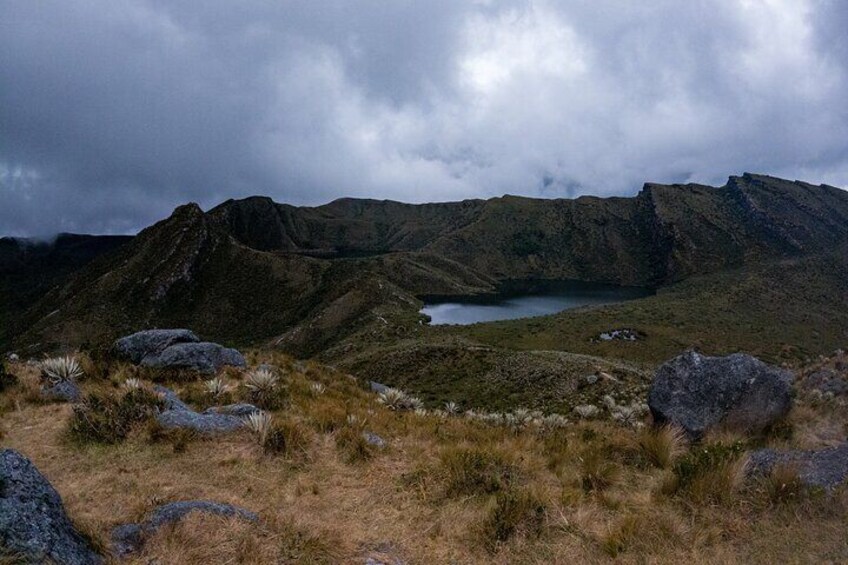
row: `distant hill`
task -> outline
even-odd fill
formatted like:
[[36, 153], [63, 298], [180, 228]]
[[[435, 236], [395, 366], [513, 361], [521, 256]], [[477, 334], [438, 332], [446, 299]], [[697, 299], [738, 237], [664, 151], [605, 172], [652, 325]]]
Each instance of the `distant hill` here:
[[[380, 340], [404, 337], [419, 325], [417, 296], [440, 294], [494, 293], [500, 281], [515, 279], [562, 279], [662, 287], [696, 276], [828, 252], [848, 242], [848, 191], [747, 173], [720, 187], [647, 184], [635, 198], [548, 200], [512, 197], [417, 205], [386, 201], [342, 199], [320, 207], [294, 207], [259, 197], [228, 201], [205, 213], [193, 204], [178, 207], [171, 217], [143, 230], [136, 238], [97, 257], [23, 311], [14, 311], [16, 335], [6, 338], [18, 347], [36, 344], [43, 347], [105, 341], [121, 333], [147, 327], [186, 326], [211, 339], [240, 344], [269, 342], [301, 355], [313, 355], [338, 345], [354, 334]], [[65, 277], [44, 262], [45, 280]]]

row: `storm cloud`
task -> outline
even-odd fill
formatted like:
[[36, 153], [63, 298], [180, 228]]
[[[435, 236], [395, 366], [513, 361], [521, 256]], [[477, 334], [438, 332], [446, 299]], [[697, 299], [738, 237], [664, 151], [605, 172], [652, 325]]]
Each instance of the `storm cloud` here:
[[323, 1], [41, 0], [37, 2], [2, 0], [0, 4], [0, 235], [36, 235], [62, 231], [130, 233], [169, 214], [176, 205], [194, 200], [206, 208], [227, 199], [261, 193], [294, 204], [317, 204], [344, 196], [430, 201], [517, 194], [550, 197], [634, 194], [644, 181], [723, 183], [728, 175], [749, 171], [844, 186], [848, 185], [848, 5], [840, 0], [550, 1], [523, 0]]

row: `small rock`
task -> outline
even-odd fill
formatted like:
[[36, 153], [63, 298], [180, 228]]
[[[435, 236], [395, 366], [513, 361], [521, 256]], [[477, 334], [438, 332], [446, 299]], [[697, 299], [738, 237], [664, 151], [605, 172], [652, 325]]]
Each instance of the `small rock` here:
[[375, 381], [369, 381], [369, 387], [372, 392], [379, 394], [385, 393], [390, 387], [387, 386]]
[[5, 553], [19, 555], [24, 563], [38, 563], [51, 562], [73, 565], [99, 564], [103, 562], [74, 527], [66, 513], [59, 495], [46, 479], [25, 456], [14, 450], [5, 449], [0, 452], [0, 522], [0, 544]]
[[57, 383], [46, 382], [42, 386], [40, 392], [41, 396], [47, 400], [71, 402], [74, 403], [79, 402], [82, 396], [81, 390], [75, 382], [68, 380], [62, 380]]
[[848, 379], [835, 370], [831, 369], [821, 369], [803, 378], [801, 382], [801, 388], [808, 391], [818, 391], [825, 395], [829, 393], [835, 396], [843, 396], [848, 395]]
[[113, 343], [113, 349], [117, 355], [138, 365], [146, 357], [150, 355], [157, 355], [172, 345], [180, 343], [195, 343], [201, 341], [194, 333], [186, 329], [160, 329], [141, 331], [119, 339]]
[[237, 517], [252, 522], [258, 522], [258, 516], [250, 511], [233, 505], [208, 501], [183, 501], [163, 505], [155, 509], [146, 520], [140, 523], [123, 524], [114, 528], [111, 533], [112, 552], [119, 557], [125, 557], [140, 550], [148, 538], [164, 525], [176, 523], [192, 512], [201, 512], [228, 517]]
[[376, 434], [371, 432], [365, 431], [362, 435], [366, 442], [370, 445], [378, 448], [379, 449], [384, 449], [387, 445], [386, 441], [383, 438]]
[[771, 449], [763, 449], [753, 452], [750, 459], [750, 473], [756, 475], [768, 474], [777, 464], [786, 464], [797, 466], [799, 477], [804, 484], [831, 489], [843, 483], [848, 477], [848, 441], [839, 446], [816, 451], [793, 450], [787, 451], [778, 451]]
[[19, 356], [15, 353], [9, 353], [6, 357], [9, 362], [13, 363], [17, 363], [19, 360]]
[[792, 375], [787, 371], [769, 366], [749, 355], [735, 354], [724, 357], [708, 357], [689, 351], [663, 364], [656, 372], [648, 397], [648, 403], [656, 424], [670, 422], [681, 426], [691, 438], [699, 438], [709, 429], [720, 424], [734, 430], [746, 432], [759, 432], [786, 416], [791, 406], [791, 389]]

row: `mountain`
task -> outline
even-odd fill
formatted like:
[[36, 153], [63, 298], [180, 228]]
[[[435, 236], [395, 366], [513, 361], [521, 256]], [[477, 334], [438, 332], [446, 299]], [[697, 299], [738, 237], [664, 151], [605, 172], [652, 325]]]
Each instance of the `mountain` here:
[[504, 281], [530, 279], [569, 279], [664, 288], [693, 278], [831, 252], [848, 241], [848, 191], [746, 173], [721, 187], [647, 184], [636, 197], [545, 200], [507, 196], [494, 199], [417, 205], [387, 201], [342, 199], [319, 207], [295, 207], [259, 197], [227, 201], [205, 213], [193, 203], [177, 208], [171, 217], [146, 229], [132, 240], [90, 262], [14, 318], [19, 330], [10, 340], [17, 348], [37, 344], [39, 348], [105, 341], [125, 332], [147, 327], [187, 326], [208, 338], [235, 344], [271, 343], [299, 355], [315, 355], [332, 350], [338, 353], [375, 342], [386, 343], [420, 333], [419, 296], [494, 293]]
[[44, 241], [20, 238], [5, 237], [0, 239], [0, 343], [2, 343], [4, 334], [13, 330], [12, 325], [18, 316], [54, 286], [62, 284], [68, 276], [99, 256], [112, 251], [131, 240], [130, 236], [96, 236], [62, 233], [51, 241]]

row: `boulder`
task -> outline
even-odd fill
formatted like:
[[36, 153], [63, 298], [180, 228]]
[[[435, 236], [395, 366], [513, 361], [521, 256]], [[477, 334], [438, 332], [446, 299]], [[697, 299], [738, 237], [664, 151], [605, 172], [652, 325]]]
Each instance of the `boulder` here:
[[192, 512], [200, 512], [227, 517], [236, 517], [252, 522], [258, 522], [258, 516], [250, 511], [233, 505], [208, 501], [199, 500], [175, 502], [163, 505], [157, 508], [141, 523], [122, 524], [114, 528], [111, 533], [112, 552], [119, 557], [125, 557], [141, 549], [147, 538], [155, 534], [157, 530], [163, 526], [176, 523]]
[[42, 397], [48, 400], [70, 402], [74, 403], [79, 402], [82, 396], [81, 390], [75, 382], [68, 380], [62, 380], [55, 384], [48, 382], [42, 385], [40, 393]]
[[698, 439], [709, 429], [719, 425], [742, 432], [759, 432], [784, 417], [791, 407], [791, 391], [792, 375], [787, 371], [769, 366], [749, 355], [735, 354], [724, 357], [707, 357], [693, 351], [689, 351], [663, 364], [657, 371], [648, 395], [648, 403], [656, 424], [671, 423], [678, 425], [693, 439]]
[[802, 482], [809, 486], [821, 487], [827, 489], [835, 488], [844, 482], [848, 476], [848, 441], [838, 446], [816, 451], [795, 450], [781, 451], [770, 449], [762, 449], [752, 453], [750, 459], [750, 473], [756, 475], [768, 474], [777, 464], [786, 464], [795, 467]]
[[10, 449], [0, 450], [0, 547], [24, 563], [39, 563], [50, 562], [74, 565], [99, 564], [103, 561], [74, 527], [64, 509], [60, 496], [29, 460], [18, 452]]
[[117, 355], [138, 365], [146, 357], [150, 355], [155, 356], [174, 344], [199, 342], [200, 340], [194, 333], [186, 329], [159, 329], [141, 331], [119, 339], [113, 343], [113, 350]]
[[192, 411], [192, 409], [181, 400], [175, 392], [161, 385], [154, 385], [153, 390], [163, 399], [165, 410], [179, 410]]
[[195, 370], [202, 373], [214, 373], [224, 366], [228, 365], [239, 367], [246, 367], [246, 362], [241, 353], [234, 349], [226, 348], [218, 344], [207, 342], [199, 342], [195, 343], [180, 343], [168, 347], [159, 353], [145, 356], [141, 361], [141, 365], [153, 368], [173, 369], [177, 370], [184, 369]]

